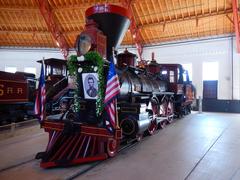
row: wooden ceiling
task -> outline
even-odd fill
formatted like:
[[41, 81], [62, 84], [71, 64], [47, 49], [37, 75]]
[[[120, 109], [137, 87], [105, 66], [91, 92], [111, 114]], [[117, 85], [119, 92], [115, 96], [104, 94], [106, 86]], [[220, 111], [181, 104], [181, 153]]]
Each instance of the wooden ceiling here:
[[[210, 36], [229, 34], [234, 32], [233, 25], [231, 21], [232, 17], [232, 5], [231, 0], [131, 0], [131, 9], [142, 40], [142, 45], [148, 45], [166, 42], [186, 39], [199, 38]], [[0, 0], [0, 46], [40, 47], [58, 47], [39, 9], [38, 0]], [[91, 6], [98, 3], [109, 3], [117, 5], [122, 5], [122, 0], [48, 0], [53, 14], [54, 21], [58, 25], [61, 32], [65, 38], [70, 48], [73, 48], [76, 36], [83, 30], [85, 22], [84, 14], [86, 9]], [[133, 45], [134, 41], [129, 30], [126, 34], [122, 44], [127, 45]]]

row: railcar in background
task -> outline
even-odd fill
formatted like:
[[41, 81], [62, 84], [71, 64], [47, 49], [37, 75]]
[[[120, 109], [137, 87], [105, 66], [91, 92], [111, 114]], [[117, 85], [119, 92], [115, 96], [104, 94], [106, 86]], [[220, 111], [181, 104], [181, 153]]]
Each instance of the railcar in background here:
[[33, 116], [33, 107], [35, 99], [34, 92], [35, 94], [35, 89], [36, 85], [35, 76], [34, 74], [26, 73], [21, 72], [11, 73], [0, 71], [0, 124], [6, 124], [6, 123], [19, 121], [29, 116]]

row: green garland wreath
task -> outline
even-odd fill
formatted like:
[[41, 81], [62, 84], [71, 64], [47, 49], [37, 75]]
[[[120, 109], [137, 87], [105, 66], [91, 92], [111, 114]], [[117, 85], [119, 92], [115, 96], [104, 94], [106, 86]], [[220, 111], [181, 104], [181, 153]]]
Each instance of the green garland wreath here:
[[[99, 54], [98, 52], [92, 51], [87, 53], [84, 56], [85, 60], [88, 61], [92, 62], [93, 65], [87, 65], [83, 67], [79, 67], [82, 68], [81, 74], [82, 73], [87, 73], [92, 72], [94, 71], [98, 73], [98, 93], [97, 95], [98, 97], [96, 101], [96, 115], [99, 116], [102, 114], [104, 107], [105, 87], [104, 70], [103, 68], [104, 62], [102, 58]], [[78, 74], [77, 56], [75, 55], [71, 55], [67, 63], [70, 76], [77, 76], [77, 82], [79, 82], [78, 79], [79, 78], [77, 74]], [[79, 110], [80, 105], [78, 101], [76, 101], [78, 100], [74, 101], [75, 109], [76, 111]], [[78, 91], [75, 91], [75, 93], [74, 99], [78, 99], [76, 98], [77, 97]]]

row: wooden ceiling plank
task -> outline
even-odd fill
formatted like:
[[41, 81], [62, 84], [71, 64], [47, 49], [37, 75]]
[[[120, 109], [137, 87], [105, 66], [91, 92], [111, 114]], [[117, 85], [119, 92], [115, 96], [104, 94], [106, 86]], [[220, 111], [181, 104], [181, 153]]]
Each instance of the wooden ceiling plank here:
[[204, 5], [203, 1], [205, 0], [201, 0], [201, 7], [202, 15], [205, 14]]
[[197, 14], [196, 5], [196, 1], [194, 0], [194, 8], [195, 16], [197, 16], [198, 12]]
[[[164, 23], [163, 21], [158, 23], [148, 24], [144, 24], [139, 26], [139, 28], [155, 26], [161, 25], [165, 23], [166, 22], [167, 24], [172, 23], [178, 23], [183, 21], [194, 20], [196, 19], [196, 16], [195, 15], [193, 16], [188, 17], [188, 16], [183, 19], [173, 20], [172, 21], [168, 20], [167, 19]], [[232, 11], [231, 9], [227, 9], [225, 12], [225, 10], [221, 10], [217, 13], [218, 12], [212, 12], [211, 14], [207, 13], [201, 15], [197, 15], [197, 17], [198, 19], [207, 18], [211, 16], [216, 16], [228, 13], [231, 13]]]
[[3, 25], [6, 31], [8, 29], [7, 24], [9, 24], [5, 22], [7, 22], [6, 19], [6, 15], [5, 17], [6, 13], [2, 13], [1, 11], [1, 17], [3, 18], [1, 18], [3, 21]]
[[135, 23], [137, 27], [139, 24], [139, 22], [137, 22], [136, 13], [135, 14], [136, 11], [134, 7], [136, 7], [132, 5], [134, 5], [132, 0], [130, 3], [130, 8], [129, 8], [132, 15], [133, 20]]
[[145, 3], [147, 7], [147, 14], [150, 14], [150, 18], [152, 23], [155, 22], [152, 17], [150, 8], [149, 7], [149, 3]]
[[[185, 39], [185, 36], [186, 34], [177, 34], [179, 35], [175, 35], [171, 36], [178, 40], [183, 39]], [[209, 36], [211, 34], [210, 31], [200, 31], [200, 34], [204, 34], [203, 38], [204, 37]], [[197, 33], [196, 32], [192, 34], [194, 35], [195, 37]], [[186, 35], [191, 36], [191, 33], [190, 33]], [[213, 31], [217, 31], [215, 28]], [[163, 37], [163, 39], [168, 37], [165, 37], [167, 36]], [[149, 40], [152, 41], [152, 39]], [[156, 39], [158, 38], [153, 38]]]
[[167, 4], [166, 1], [167, 0], [164, 0], [166, 8], [167, 13], [170, 20], [171, 22], [172, 18], [169, 13], [170, 9], [169, 9]]
[[224, 0], [224, 7], [225, 11], [227, 9], [226, 6], [226, 2], [227, 4], [226, 0]]
[[[186, 40], [187, 39], [189, 39], [188, 33], [187, 32], [189, 31], [192, 35], [191, 28], [189, 26], [188, 28], [186, 26], [182, 26], [184, 27], [184, 32]], [[190, 23], [185, 24], [187, 25], [190, 26]], [[188, 30], [185, 29], [187, 28]], [[177, 33], [180, 34], [182, 33]], [[178, 25], [179, 25], [179, 24], [178, 23]]]
[[[136, 11], [137, 15], [136, 19], [138, 19], [139, 20], [141, 25], [143, 24], [142, 18], [140, 18], [139, 12], [137, 8], [136, 9], [136, 4], [133, 4], [133, 5], [136, 10], [135, 13]], [[136, 22], [137, 22], [137, 21], [136, 20]], [[139, 26], [139, 23], [138, 24]]]
[[[180, 12], [181, 12], [182, 19], [184, 19], [184, 17], [182, 9], [183, 8], [180, 8]], [[182, 7], [182, 0], [178, 0], [180, 5], [180, 7]]]
[[[153, 0], [151, 0], [151, 3], [153, 7], [155, 13], [157, 13], [156, 5], [153, 3]], [[156, 15], [158, 23], [159, 21], [160, 23], [160, 20], [158, 15]], [[157, 0], [157, 1], [158, 1], [159, 0]]]
[[[174, 29], [174, 34], [179, 34], [180, 32], [180, 24], [178, 23], [179, 24], [174, 24], [175, 28]], [[185, 32], [185, 27], [184, 30]], [[176, 33], [176, 31], [177, 31], [177, 32]]]
[[176, 19], [178, 19], [178, 14], [176, 12], [176, 7], [173, 0], [171, 0], [173, 7], [175, 18]]
[[186, 0], [187, 8], [188, 15], [190, 18], [191, 14], [190, 16], [189, 5], [188, 0]]
[[208, 6], [209, 12], [211, 15], [211, 10], [210, 1], [211, 1], [213, 0], [208, 0]]
[[[14, 13], [10, 15], [9, 16], [9, 12], [8, 15], [9, 19], [12, 19], [10, 20], [14, 22], [13, 18], [11, 17], [14, 16], [14, 19], [19, 19], [17, 15], [15, 14], [17, 13]], [[20, 23], [17, 23], [17, 22], [13, 25], [14, 29], [20, 30], [22, 30], [21, 26], [20, 29], [19, 28]]]
[[162, 14], [163, 20], [165, 23], [165, 18], [166, 20], [164, 13], [163, 14], [163, 9], [161, 4], [161, 0], [159, 3], [159, 0], [157, 0], [158, 4], [159, 5], [161, 14]]
[[[145, 23], [146, 21], [148, 25], [149, 23], [148, 18], [145, 17], [147, 16], [143, 16], [145, 20]], [[141, 3], [139, 4], [140, 6], [140, 8], [144, 15], [144, 11]]]
[[[69, 19], [68, 15], [66, 15], [63, 11], [62, 13], [58, 13], [58, 16], [55, 17], [59, 18], [58, 21], [58, 22], [62, 22], [58, 24], [60, 25], [58, 26], [61, 26], [62, 31], [63, 29], [62, 33], [73, 30], [69, 27], [69, 24], [71, 24], [71, 20]], [[70, 22], [68, 23], [63, 26], [63, 25], [61, 24], [65, 22]]]

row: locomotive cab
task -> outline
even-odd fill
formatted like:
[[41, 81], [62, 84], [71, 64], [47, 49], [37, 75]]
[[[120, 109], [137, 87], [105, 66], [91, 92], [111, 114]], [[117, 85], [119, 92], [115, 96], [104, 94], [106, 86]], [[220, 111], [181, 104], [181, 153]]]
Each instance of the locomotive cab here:
[[67, 61], [62, 59], [48, 58], [50, 59], [46, 59], [37, 61], [39, 63], [44, 63], [45, 69], [46, 92], [46, 101], [47, 99], [46, 109], [47, 113], [55, 114], [60, 112], [61, 106], [66, 106], [66, 103], [64, 102], [64, 98], [66, 94], [70, 94], [70, 89], [72, 89], [68, 86], [67, 67]]
[[46, 74], [45, 73], [46, 85], [47, 99], [52, 98], [54, 94], [56, 94], [58, 93], [68, 85], [67, 72], [67, 67], [66, 60], [52, 58], [48, 58], [50, 59], [40, 60], [36, 62], [42, 63], [43, 62], [45, 66], [45, 70]]

